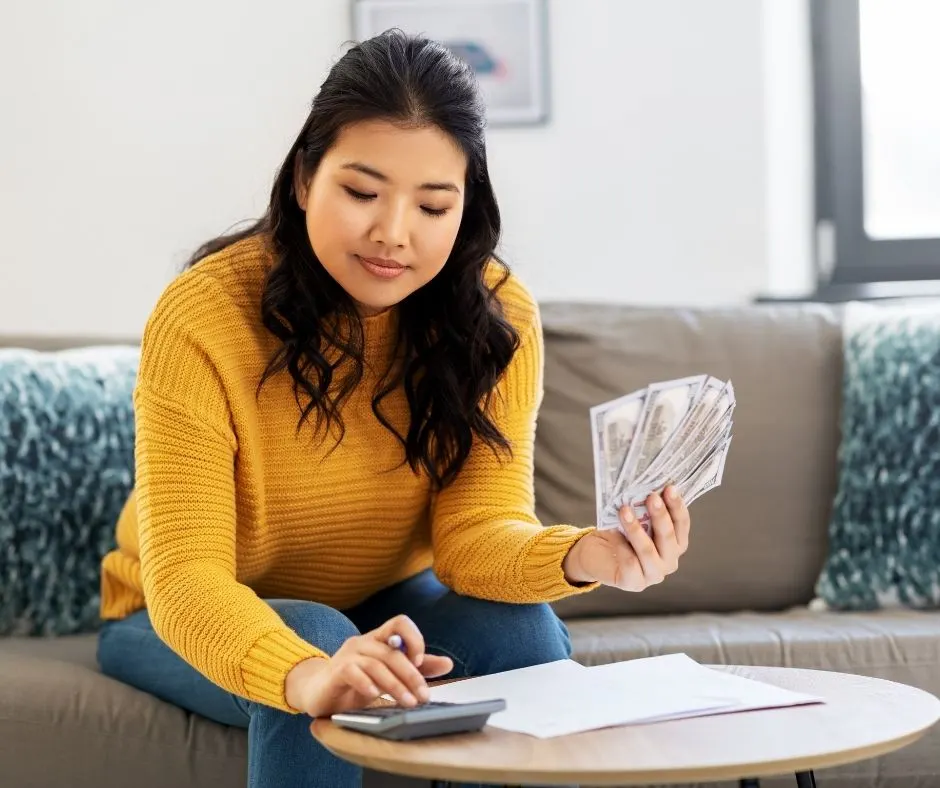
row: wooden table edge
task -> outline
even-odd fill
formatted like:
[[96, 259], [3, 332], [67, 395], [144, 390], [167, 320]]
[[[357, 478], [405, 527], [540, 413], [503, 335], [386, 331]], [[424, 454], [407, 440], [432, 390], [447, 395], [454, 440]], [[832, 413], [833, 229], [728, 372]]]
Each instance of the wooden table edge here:
[[[762, 778], [828, 768], [863, 761], [893, 752], [911, 744], [923, 737], [936, 721], [919, 730], [897, 738], [861, 747], [785, 760], [706, 766], [686, 766], [672, 770], [623, 771], [587, 770], [568, 772], [557, 770], [541, 771], [535, 766], [514, 770], [504, 766], [471, 768], [390, 760], [369, 754], [347, 753], [326, 743], [317, 733], [318, 724], [339, 730], [328, 719], [311, 723], [311, 732], [322, 745], [335, 755], [363, 767], [396, 775], [427, 779], [443, 779], [452, 782], [473, 781], [518, 783], [520, 779], [547, 784], [584, 783], [599, 785], [614, 785], [660, 783], [710, 782], [748, 777]], [[342, 735], [371, 738], [366, 734], [343, 730]]]

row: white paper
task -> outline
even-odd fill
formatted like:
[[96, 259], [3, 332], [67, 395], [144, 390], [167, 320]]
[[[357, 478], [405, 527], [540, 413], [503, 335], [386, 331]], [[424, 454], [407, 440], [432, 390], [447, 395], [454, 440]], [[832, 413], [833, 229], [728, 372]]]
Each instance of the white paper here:
[[701, 713], [730, 706], [738, 699], [729, 696], [713, 697], [697, 690], [690, 692], [666, 684], [660, 687], [625, 685], [621, 676], [607, 676], [569, 659], [440, 685], [431, 689], [431, 701], [466, 702], [500, 698], [506, 700], [507, 708], [490, 716], [488, 724], [494, 727], [544, 738], [565, 735], [600, 728]]
[[682, 653], [669, 655], [631, 660], [586, 668], [588, 672], [615, 683], [621, 688], [621, 692], [633, 702], [640, 700], [650, 688], [668, 686], [672, 691], [689, 696], [697, 693], [719, 697], [734, 698], [734, 703], [722, 709], [696, 713], [691, 711], [678, 715], [684, 717], [774, 708], [825, 702], [822, 698], [777, 687], [767, 683], [712, 669], [701, 665]]

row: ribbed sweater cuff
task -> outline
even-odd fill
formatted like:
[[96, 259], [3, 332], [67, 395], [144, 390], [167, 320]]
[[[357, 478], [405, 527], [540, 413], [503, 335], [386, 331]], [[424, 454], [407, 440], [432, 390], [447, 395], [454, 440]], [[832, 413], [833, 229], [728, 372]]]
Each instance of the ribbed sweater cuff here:
[[314, 657], [328, 658], [327, 654], [311, 645], [285, 627], [284, 631], [279, 630], [270, 632], [258, 639], [248, 652], [242, 662], [242, 673], [247, 699], [293, 713], [299, 712], [287, 704], [285, 696], [285, 680], [291, 669], [303, 660]]
[[597, 587], [600, 583], [570, 584], [565, 577], [562, 565], [565, 557], [573, 545], [579, 540], [596, 529], [561, 525], [547, 527], [538, 536], [525, 556], [524, 577], [533, 597], [547, 601], [553, 601], [576, 594], [590, 591]]

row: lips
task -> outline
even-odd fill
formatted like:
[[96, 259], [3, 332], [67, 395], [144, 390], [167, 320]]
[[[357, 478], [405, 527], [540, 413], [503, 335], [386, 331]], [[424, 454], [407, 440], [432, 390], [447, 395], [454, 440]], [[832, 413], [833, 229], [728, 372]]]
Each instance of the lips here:
[[395, 279], [403, 274], [407, 269], [407, 267], [392, 259], [380, 258], [371, 258], [356, 256], [365, 271], [380, 280], [390, 280]]
[[406, 267], [397, 261], [393, 259], [366, 257], [360, 257], [363, 261], [371, 265], [384, 268], [395, 269], [402, 269]]

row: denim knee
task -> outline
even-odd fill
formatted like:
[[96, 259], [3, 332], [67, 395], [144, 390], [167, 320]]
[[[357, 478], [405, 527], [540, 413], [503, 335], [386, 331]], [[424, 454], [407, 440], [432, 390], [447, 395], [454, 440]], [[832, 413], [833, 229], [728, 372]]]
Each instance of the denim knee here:
[[304, 640], [332, 656], [350, 638], [360, 634], [353, 622], [338, 610], [319, 603], [299, 600], [273, 600], [268, 602], [285, 623], [289, 627]]
[[509, 604], [462, 597], [459, 603], [459, 616], [455, 616], [454, 626], [463, 626], [475, 634], [477, 659], [471, 659], [469, 668], [489, 672], [510, 670], [569, 658], [572, 650], [568, 630], [548, 604]]
[[568, 629], [547, 603], [516, 605], [501, 605], [500, 610], [507, 620], [505, 624], [513, 633], [513, 647], [509, 650], [515, 654], [516, 667], [522, 667], [570, 658], [572, 650]]

